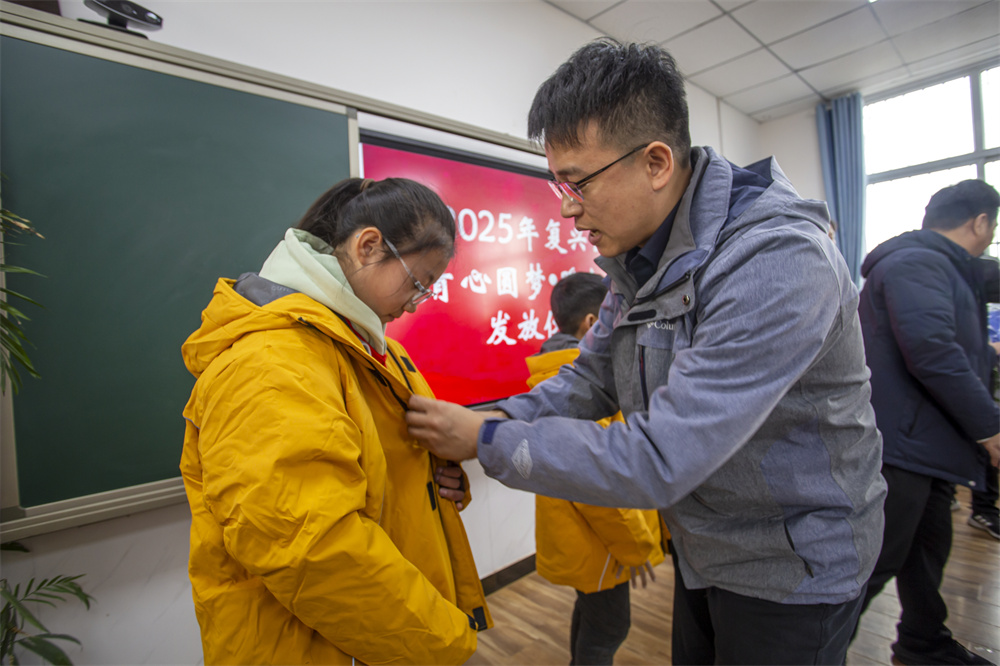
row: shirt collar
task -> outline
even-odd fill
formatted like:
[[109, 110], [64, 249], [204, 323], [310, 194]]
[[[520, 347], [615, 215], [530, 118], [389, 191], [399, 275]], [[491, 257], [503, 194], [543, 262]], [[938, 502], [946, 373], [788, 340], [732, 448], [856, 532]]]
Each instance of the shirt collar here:
[[669, 240], [674, 222], [679, 206], [678, 202], [659, 227], [643, 246], [637, 246], [626, 253], [624, 262], [627, 270], [636, 281], [636, 285], [640, 288], [655, 274], [659, 261], [665, 250]]

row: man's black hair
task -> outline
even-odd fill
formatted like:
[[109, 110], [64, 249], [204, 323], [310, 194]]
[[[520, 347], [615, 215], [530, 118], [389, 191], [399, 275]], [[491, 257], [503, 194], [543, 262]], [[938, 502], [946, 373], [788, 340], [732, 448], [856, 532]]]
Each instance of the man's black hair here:
[[573, 335], [579, 328], [585, 317], [589, 314], [597, 315], [608, 289], [600, 276], [590, 273], [573, 273], [561, 279], [553, 288], [550, 299], [553, 317], [561, 332]]
[[679, 165], [684, 169], [689, 165], [690, 139], [688, 112], [684, 83], [672, 56], [660, 46], [649, 44], [621, 43], [610, 38], [600, 38], [578, 49], [537, 91], [528, 116], [528, 137], [548, 145], [575, 147], [579, 145], [583, 129], [591, 120], [597, 124], [600, 141], [625, 151], [643, 143], [659, 140], [670, 146]]
[[995, 189], [982, 180], [970, 179], [942, 189], [933, 195], [925, 209], [922, 229], [950, 230], [958, 228], [973, 218], [985, 213], [991, 222], [995, 222], [1000, 208], [1000, 196]]

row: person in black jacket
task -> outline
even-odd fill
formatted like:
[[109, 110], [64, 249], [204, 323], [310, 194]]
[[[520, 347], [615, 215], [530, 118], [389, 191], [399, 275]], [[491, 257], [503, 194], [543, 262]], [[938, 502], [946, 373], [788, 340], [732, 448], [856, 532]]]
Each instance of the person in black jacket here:
[[868, 585], [864, 608], [894, 575], [903, 612], [892, 651], [902, 664], [991, 664], [957, 642], [944, 624], [948, 612], [939, 590], [952, 539], [950, 504], [955, 483], [978, 489], [984, 487], [986, 466], [1000, 461], [1000, 411], [988, 388], [996, 351], [988, 344], [984, 295], [974, 259], [987, 249], [996, 231], [1000, 196], [992, 187], [979, 180], [967, 180], [938, 191], [929, 201], [921, 230], [908, 232], [883, 243], [868, 255], [861, 270], [866, 282], [861, 294], [859, 309], [867, 360], [872, 374], [872, 402], [884, 440], [882, 473], [888, 484], [883, 548]]

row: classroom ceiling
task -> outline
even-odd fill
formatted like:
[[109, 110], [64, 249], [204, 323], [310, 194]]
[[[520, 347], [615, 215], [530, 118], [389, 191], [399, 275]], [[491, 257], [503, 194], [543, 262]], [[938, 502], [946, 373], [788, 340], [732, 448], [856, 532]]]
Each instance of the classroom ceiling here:
[[1000, 0], [546, 0], [605, 34], [621, 40], [659, 43], [672, 53], [686, 79], [760, 122], [774, 119], [854, 91], [870, 95], [1000, 57]]

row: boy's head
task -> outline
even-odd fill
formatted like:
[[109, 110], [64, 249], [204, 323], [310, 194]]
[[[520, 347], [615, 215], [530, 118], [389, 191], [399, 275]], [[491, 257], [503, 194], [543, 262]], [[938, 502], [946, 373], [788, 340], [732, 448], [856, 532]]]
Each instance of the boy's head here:
[[591, 273], [573, 273], [561, 279], [553, 288], [550, 301], [554, 319], [561, 332], [581, 339], [596, 320], [602, 302], [608, 290], [601, 277]]

